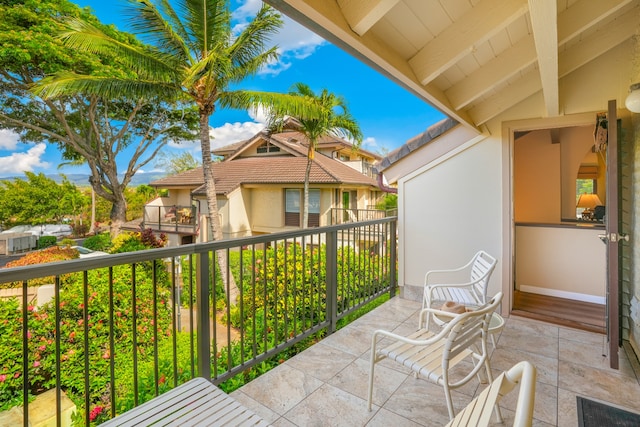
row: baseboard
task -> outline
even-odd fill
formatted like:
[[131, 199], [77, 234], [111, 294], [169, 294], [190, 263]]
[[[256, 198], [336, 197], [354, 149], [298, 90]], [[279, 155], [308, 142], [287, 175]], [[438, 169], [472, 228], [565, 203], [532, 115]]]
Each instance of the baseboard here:
[[518, 290], [525, 292], [536, 294], [580, 301], [604, 305], [606, 304], [606, 298], [585, 294], [571, 292], [554, 289], [544, 288], [527, 285], [519, 285]]

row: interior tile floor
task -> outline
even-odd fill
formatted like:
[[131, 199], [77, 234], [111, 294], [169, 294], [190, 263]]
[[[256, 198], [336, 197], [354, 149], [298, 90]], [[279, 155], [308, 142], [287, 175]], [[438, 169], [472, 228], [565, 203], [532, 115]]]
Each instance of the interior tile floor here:
[[[397, 364], [387, 361], [377, 364], [374, 386], [374, 408], [368, 412], [366, 401], [371, 337], [374, 330], [383, 329], [406, 335], [417, 326], [420, 303], [396, 297], [231, 394], [274, 426], [394, 426], [443, 426], [449, 421], [442, 388], [412, 376], [407, 370]], [[621, 347], [619, 356], [620, 370], [610, 370], [605, 336], [519, 317], [507, 317], [503, 331], [495, 336], [497, 347], [492, 353], [491, 362], [494, 376], [521, 360], [528, 360], [537, 367], [537, 375], [534, 426], [577, 426], [576, 395], [608, 403], [635, 412], [640, 412], [639, 363], [632, 351]], [[453, 393], [454, 406], [459, 411], [485, 386], [473, 381]], [[512, 392], [501, 401], [506, 425], [511, 425], [518, 392]]]

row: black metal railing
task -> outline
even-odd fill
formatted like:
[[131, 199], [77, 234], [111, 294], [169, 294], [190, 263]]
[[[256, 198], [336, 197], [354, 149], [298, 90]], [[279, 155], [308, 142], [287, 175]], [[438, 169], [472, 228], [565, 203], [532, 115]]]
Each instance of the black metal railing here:
[[[4, 324], [0, 362], [0, 410], [22, 404], [21, 413], [27, 426], [33, 399], [47, 391], [56, 394], [50, 411], [58, 426], [70, 417], [78, 424], [90, 425], [110, 418], [144, 402], [196, 376], [202, 376], [228, 390], [277, 364], [281, 354], [335, 331], [339, 320], [386, 293], [394, 294], [396, 287], [396, 217], [379, 220], [214, 242], [0, 270], [0, 286], [17, 286], [23, 289], [23, 298], [0, 301], [0, 327]], [[33, 284], [46, 282], [46, 276], [51, 281], [54, 294], [33, 304], [27, 298], [27, 288]], [[66, 409], [70, 400], [75, 409]]]
[[155, 231], [169, 231], [187, 233], [194, 233], [197, 225], [197, 210], [194, 206], [174, 205], [163, 205], [159, 206], [149, 205], [145, 205], [144, 210], [142, 228], [150, 228]]
[[380, 219], [391, 216], [395, 216], [388, 213], [387, 211], [379, 209], [355, 209], [331, 208], [330, 213], [330, 225], [352, 223]]

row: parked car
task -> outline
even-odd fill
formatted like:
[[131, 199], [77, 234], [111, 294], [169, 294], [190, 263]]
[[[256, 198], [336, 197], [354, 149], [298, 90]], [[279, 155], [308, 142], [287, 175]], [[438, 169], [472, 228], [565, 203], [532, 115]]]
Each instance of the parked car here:
[[108, 253], [101, 251], [95, 251], [85, 247], [81, 246], [71, 246], [72, 249], [76, 249], [79, 253], [79, 257], [82, 259], [83, 258], [87, 258], [99, 256], [108, 255]]

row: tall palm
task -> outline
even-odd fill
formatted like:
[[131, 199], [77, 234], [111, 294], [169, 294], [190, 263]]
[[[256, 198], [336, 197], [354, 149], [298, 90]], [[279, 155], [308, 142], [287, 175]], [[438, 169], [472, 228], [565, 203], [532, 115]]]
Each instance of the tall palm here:
[[[205, 188], [207, 197], [209, 230], [214, 240], [219, 240], [223, 237], [219, 219], [210, 143], [209, 120], [217, 107], [243, 109], [263, 106], [272, 114], [280, 114], [321, 116], [327, 114], [305, 99], [289, 95], [254, 91], [234, 90], [232, 86], [255, 74], [265, 65], [278, 59], [276, 47], [266, 48], [269, 37], [277, 31], [282, 23], [280, 15], [264, 4], [253, 20], [238, 34], [234, 34], [228, 0], [127, 0], [127, 10], [131, 27], [148, 45], [141, 47], [118, 42], [88, 23], [77, 20], [69, 21], [70, 31], [62, 36], [71, 47], [99, 53], [117, 54], [130, 65], [134, 75], [119, 78], [81, 75], [70, 73], [62, 73], [45, 80], [36, 90], [42, 96], [52, 97], [79, 92], [97, 94], [106, 98], [126, 96], [133, 98], [191, 101], [198, 107], [200, 121], [200, 138]], [[229, 301], [234, 304], [239, 293], [235, 284], [230, 283]], [[221, 252], [218, 256], [222, 274], [226, 274], [226, 254]]]
[[[359, 148], [362, 141], [362, 133], [358, 124], [349, 112], [345, 99], [340, 96], [335, 95], [324, 89], [318, 94], [314, 93], [309, 86], [303, 83], [296, 83], [291, 94], [308, 100], [325, 113], [321, 115], [300, 115], [295, 117], [301, 124], [299, 131], [306, 136], [309, 142], [307, 154], [307, 163], [305, 172], [303, 202], [303, 229], [308, 227], [310, 172], [318, 142], [321, 137], [327, 135], [332, 135], [353, 141], [355, 148]], [[283, 116], [274, 118], [271, 126], [277, 128], [284, 121]]]

